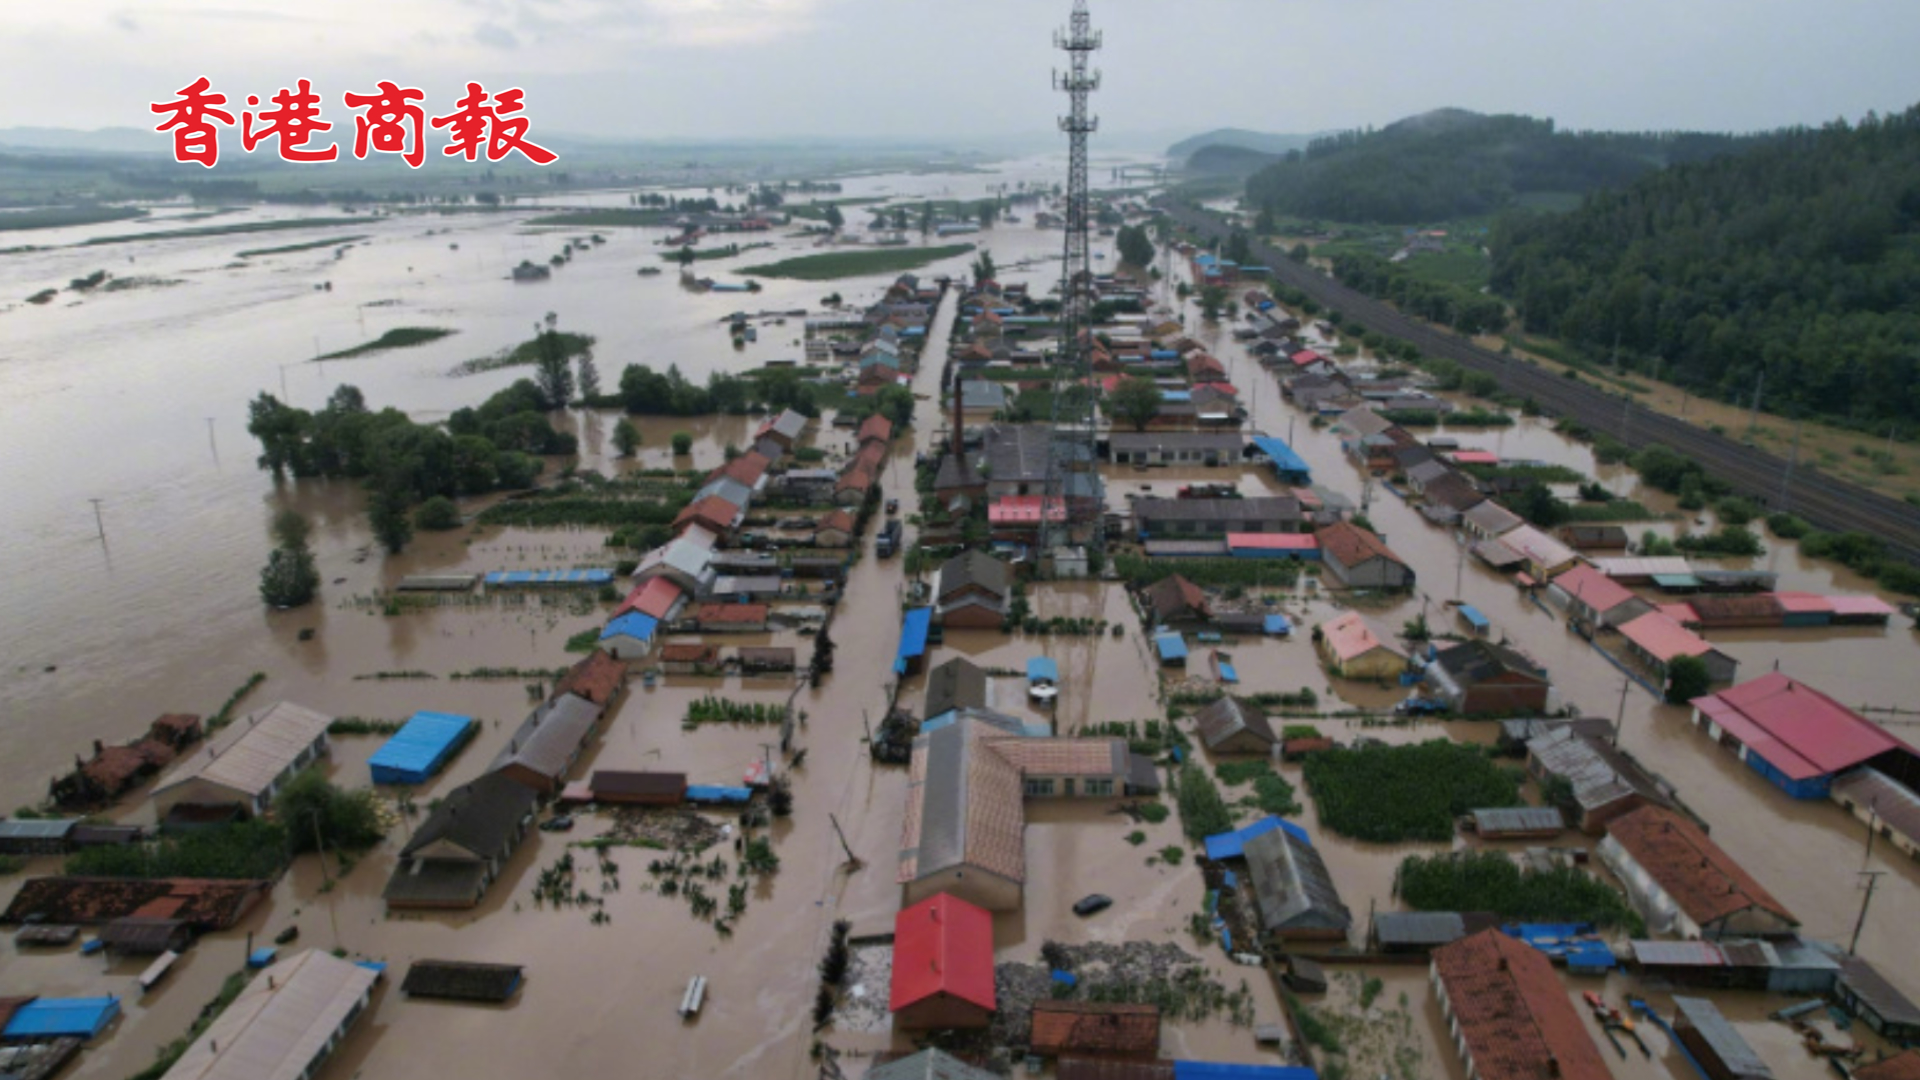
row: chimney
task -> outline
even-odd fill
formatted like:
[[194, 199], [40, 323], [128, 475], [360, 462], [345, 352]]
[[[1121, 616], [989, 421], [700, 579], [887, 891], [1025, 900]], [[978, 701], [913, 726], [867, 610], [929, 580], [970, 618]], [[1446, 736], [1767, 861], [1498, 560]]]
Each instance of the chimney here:
[[104, 745], [102, 741], [96, 738], [93, 743], [95, 755], [98, 756], [104, 753]]

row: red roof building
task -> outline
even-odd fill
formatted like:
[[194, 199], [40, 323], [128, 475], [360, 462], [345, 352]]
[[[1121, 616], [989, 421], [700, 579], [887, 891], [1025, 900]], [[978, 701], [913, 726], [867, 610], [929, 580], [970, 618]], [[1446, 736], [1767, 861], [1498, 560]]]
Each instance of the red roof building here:
[[649, 578], [645, 583], [634, 588], [613, 615], [617, 617], [629, 611], [635, 611], [666, 622], [681, 603], [684, 593], [680, 586], [664, 576]]
[[744, 510], [718, 495], [711, 495], [689, 504], [674, 518], [673, 527], [676, 533], [691, 524], [697, 524], [719, 535], [729, 535], [744, 516]]
[[1443, 1009], [1455, 1031], [1470, 1080], [1610, 1080], [1611, 1074], [1545, 953], [1491, 928], [1433, 951], [1431, 969]]
[[943, 892], [897, 913], [889, 1006], [899, 1026], [906, 1028], [985, 1028], [996, 1006], [994, 975], [992, 917], [988, 911]]
[[892, 435], [892, 423], [886, 416], [876, 413], [865, 420], [859, 427], [857, 438], [858, 442], [864, 445], [871, 441], [877, 441], [884, 444], [890, 440]]
[[757, 451], [749, 451], [740, 455], [709, 474], [708, 482], [724, 477], [733, 479], [751, 488], [756, 487], [764, 476], [771, 463], [765, 455]]
[[[1050, 501], [1043, 495], [1007, 495], [995, 500], [988, 508], [989, 524], [997, 527], [1020, 528], [1038, 528], [1041, 523], [1044, 505]], [[1063, 500], [1053, 498], [1045, 510], [1045, 517], [1052, 522], [1062, 522], [1066, 520], [1067, 510]]]
[[1058, 1000], [1035, 1002], [1031, 1013], [1030, 1051], [1044, 1057], [1067, 1055], [1106, 1059], [1155, 1059], [1160, 1051], [1160, 1017], [1158, 1007], [1150, 1004], [1127, 1004]]
[[1710, 642], [1682, 626], [1667, 615], [1652, 610], [1617, 626], [1629, 649], [1663, 676], [1667, 665], [1675, 658], [1683, 655], [1698, 657], [1707, 666], [1711, 683], [1731, 682], [1737, 669], [1737, 660], [1714, 647]]
[[1737, 750], [1750, 767], [1796, 797], [1825, 798], [1832, 777], [1857, 766], [1885, 758], [1883, 771], [1895, 775], [1909, 775], [1917, 752], [1864, 717], [1809, 686], [1779, 672], [1773, 672], [1692, 701], [1694, 722], [1717, 743]]
[[1624, 885], [1652, 931], [1688, 938], [1775, 937], [1793, 934], [1799, 924], [1794, 916], [1692, 821], [1664, 807], [1649, 805], [1610, 821], [1599, 851], [1601, 859]]

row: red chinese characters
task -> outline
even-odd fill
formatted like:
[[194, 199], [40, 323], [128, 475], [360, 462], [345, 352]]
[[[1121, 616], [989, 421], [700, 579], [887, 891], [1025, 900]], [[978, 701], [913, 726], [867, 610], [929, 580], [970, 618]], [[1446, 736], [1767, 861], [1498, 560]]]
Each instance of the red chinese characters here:
[[466, 95], [456, 103], [460, 111], [431, 119], [433, 127], [449, 129], [450, 144], [442, 152], [448, 156], [463, 155], [467, 161], [474, 161], [483, 141], [488, 161], [499, 162], [511, 152], [518, 151], [536, 164], [545, 165], [557, 160], [557, 154], [523, 139], [531, 121], [522, 116], [508, 118], [508, 114], [517, 113], [523, 109], [523, 91], [515, 87], [492, 97], [494, 104], [488, 105], [488, 95], [481, 84], [469, 81]]
[[173, 129], [175, 160], [180, 163], [196, 162], [208, 168], [214, 167], [218, 159], [219, 149], [217, 132], [210, 120], [216, 119], [231, 127], [235, 118], [229, 113], [215, 107], [227, 103], [225, 94], [209, 93], [210, 80], [204, 76], [178, 91], [180, 98], [170, 102], [150, 104], [150, 111], [157, 114], [172, 113], [172, 118], [153, 129], [163, 132]]
[[356, 118], [355, 158], [364, 160], [369, 150], [382, 153], [399, 153], [410, 167], [420, 168], [424, 160], [424, 111], [415, 103], [424, 99], [424, 93], [420, 89], [398, 87], [394, 82], [382, 80], [377, 85], [377, 92], [365, 94], [346, 93], [343, 100], [349, 108], [367, 110]]
[[[260, 141], [277, 137], [280, 158], [292, 162], [336, 161], [340, 148], [330, 143], [324, 150], [307, 147], [308, 140], [316, 133], [331, 130], [332, 123], [319, 120], [319, 95], [312, 92], [310, 80], [302, 79], [297, 82], [298, 92], [283, 88], [271, 99], [276, 108], [260, 112], [261, 128], [254, 130], [254, 115], [251, 111], [243, 112], [242, 137], [243, 149], [251, 154]], [[247, 100], [250, 107], [259, 105], [259, 97], [249, 96]]]

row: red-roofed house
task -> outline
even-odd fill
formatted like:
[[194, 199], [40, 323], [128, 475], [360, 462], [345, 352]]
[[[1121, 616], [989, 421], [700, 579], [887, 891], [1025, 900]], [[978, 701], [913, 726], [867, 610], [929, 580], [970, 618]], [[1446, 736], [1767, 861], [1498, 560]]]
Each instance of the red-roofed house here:
[[864, 420], [858, 430], [857, 440], [863, 446], [871, 442], [886, 443], [891, 440], [893, 423], [885, 416], [877, 413]]
[[767, 456], [757, 451], [749, 451], [736, 457], [710, 473], [707, 479], [708, 484], [723, 477], [733, 479], [753, 490], [759, 491], [771, 462]]
[[1450, 456], [1457, 465], [1478, 465], [1497, 466], [1501, 460], [1494, 451], [1466, 449], [1453, 452]]
[[1686, 939], [1711, 938], [1780, 937], [1795, 934], [1798, 920], [1692, 821], [1664, 807], [1648, 805], [1611, 821], [1597, 854], [1625, 887], [1629, 898], [1654, 933], [1670, 933]]
[[1319, 651], [1333, 674], [1353, 679], [1392, 679], [1406, 669], [1407, 657], [1399, 649], [1389, 644], [1368, 625], [1359, 612], [1350, 611], [1316, 626], [1312, 633]]
[[663, 576], [651, 578], [633, 589], [613, 616], [617, 617], [629, 611], [636, 611], [664, 622], [670, 621], [684, 603], [685, 596], [681, 587], [669, 578]]
[[1429, 971], [1469, 1080], [1611, 1080], [1609, 1069], [1545, 954], [1493, 928], [1433, 950]]
[[1580, 564], [1552, 579], [1550, 593], [1566, 605], [1571, 617], [1592, 627], [1615, 626], [1636, 618], [1652, 610], [1652, 605], [1590, 565]]
[[765, 604], [714, 603], [701, 605], [696, 616], [700, 630], [708, 632], [766, 632], [769, 607]]
[[744, 517], [746, 511], [718, 495], [711, 495], [689, 504], [675, 517], [672, 526], [676, 535], [690, 525], [699, 525], [719, 536], [729, 536]]
[[844, 508], [838, 508], [819, 520], [814, 535], [814, 546], [823, 548], [838, 549], [850, 547], [853, 542], [856, 525], [855, 517]]
[[986, 1027], [996, 1006], [994, 974], [992, 917], [986, 910], [943, 892], [900, 911], [896, 917], [889, 1006], [899, 1027], [913, 1029]]
[[1383, 543], [1376, 534], [1351, 522], [1341, 521], [1321, 529], [1315, 534], [1325, 563], [1333, 577], [1349, 588], [1411, 588], [1416, 580], [1413, 570]]
[[1649, 665], [1664, 678], [1668, 664], [1677, 656], [1696, 656], [1706, 664], [1711, 683], [1731, 683], [1737, 669], [1737, 661], [1659, 611], [1651, 611], [1618, 626], [1629, 651]]
[[1824, 694], [1779, 672], [1774, 672], [1692, 701], [1694, 721], [1718, 744], [1734, 752], [1756, 772], [1795, 798], [1826, 798], [1834, 777], [1857, 766], [1871, 764], [1892, 776], [1914, 777], [1917, 752], [1872, 722]]

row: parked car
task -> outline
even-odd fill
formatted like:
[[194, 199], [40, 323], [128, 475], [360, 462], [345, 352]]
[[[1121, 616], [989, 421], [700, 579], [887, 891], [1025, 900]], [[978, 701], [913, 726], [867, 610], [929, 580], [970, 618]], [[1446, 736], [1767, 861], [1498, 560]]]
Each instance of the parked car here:
[[1446, 711], [1447, 706], [1445, 702], [1437, 699], [1414, 697], [1397, 703], [1394, 710], [1397, 715], [1411, 716], [1434, 715]]
[[543, 831], [552, 832], [559, 832], [572, 830], [575, 821], [570, 815], [559, 815], [541, 822], [538, 828]]
[[1113, 902], [1112, 898], [1106, 895], [1096, 893], [1084, 897], [1073, 905], [1073, 911], [1076, 915], [1084, 917], [1093, 915], [1111, 906]]

